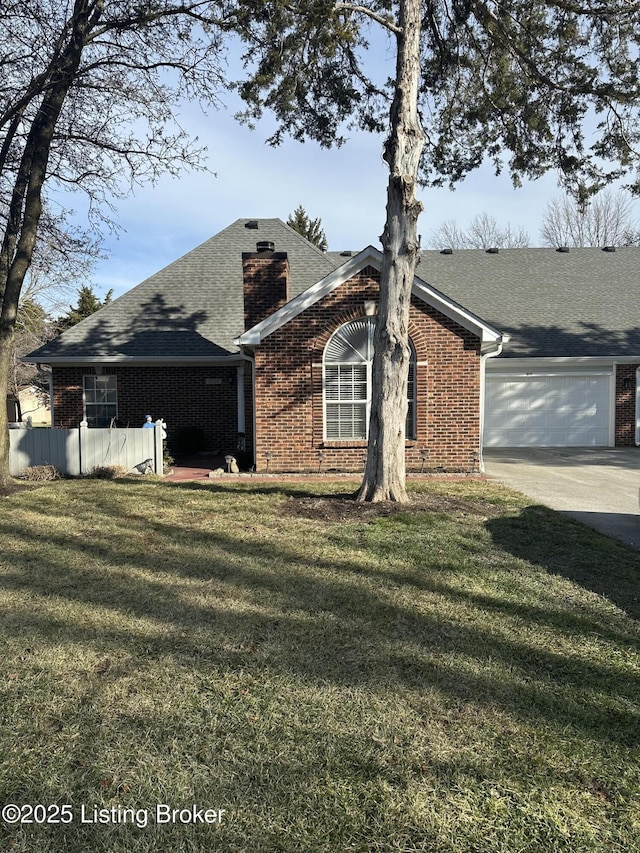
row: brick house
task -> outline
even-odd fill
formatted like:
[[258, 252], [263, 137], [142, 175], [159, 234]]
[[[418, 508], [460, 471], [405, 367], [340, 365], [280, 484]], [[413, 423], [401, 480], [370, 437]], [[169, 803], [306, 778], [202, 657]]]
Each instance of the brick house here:
[[[359, 253], [321, 252], [278, 219], [240, 220], [28, 357], [29, 361], [51, 366], [54, 427], [74, 426], [84, 418], [92, 425], [142, 425], [146, 413], [165, 418], [175, 451], [245, 452], [245, 463], [269, 471], [361, 470], [366, 446], [373, 332], [376, 319], [381, 253], [371, 246]], [[583, 249], [557, 252], [552, 249], [424, 252], [414, 284], [410, 320], [412, 357], [407, 394], [407, 468], [469, 469], [481, 456], [482, 446], [606, 446], [637, 443], [636, 387], [640, 356], [640, 308], [636, 293], [640, 248], [616, 250]]]

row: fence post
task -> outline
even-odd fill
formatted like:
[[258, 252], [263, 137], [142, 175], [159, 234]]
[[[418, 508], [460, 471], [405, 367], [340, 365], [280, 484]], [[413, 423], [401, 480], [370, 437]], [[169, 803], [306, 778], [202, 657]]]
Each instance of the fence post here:
[[154, 428], [154, 473], [162, 476], [164, 472], [163, 451], [163, 436], [162, 438], [163, 428], [162, 423], [157, 421]]
[[82, 475], [89, 472], [84, 470], [87, 446], [88, 432], [88, 422], [84, 420], [79, 423], [79, 468], [81, 476]]

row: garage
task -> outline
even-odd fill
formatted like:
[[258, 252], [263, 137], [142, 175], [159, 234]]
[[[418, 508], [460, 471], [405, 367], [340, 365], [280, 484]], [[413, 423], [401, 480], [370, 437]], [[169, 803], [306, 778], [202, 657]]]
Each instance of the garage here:
[[613, 376], [611, 371], [587, 374], [572, 373], [486, 374], [486, 385], [484, 429], [484, 447], [594, 447], [611, 445], [613, 402], [612, 398]]

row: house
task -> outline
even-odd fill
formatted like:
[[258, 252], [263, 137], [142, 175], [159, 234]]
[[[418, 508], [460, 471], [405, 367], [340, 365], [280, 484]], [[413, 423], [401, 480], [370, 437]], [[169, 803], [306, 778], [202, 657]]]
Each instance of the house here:
[[51, 422], [51, 417], [50, 404], [48, 398], [49, 394], [45, 394], [41, 388], [35, 385], [24, 385], [19, 390], [19, 394], [20, 414], [23, 421], [30, 419], [30, 422], [38, 426], [48, 426]]
[[[28, 361], [51, 366], [54, 427], [70, 427], [85, 419], [92, 425], [141, 426], [147, 413], [166, 419], [175, 450], [244, 451], [258, 471], [361, 470], [366, 446], [373, 332], [376, 320], [381, 252], [371, 246], [357, 253], [322, 252], [278, 219], [241, 219], [28, 357]], [[410, 312], [411, 364], [409, 377], [406, 455], [408, 470], [424, 468], [469, 469], [484, 447], [635, 445], [637, 438], [636, 391], [640, 354], [640, 306], [637, 297], [640, 248], [545, 250], [541, 249], [424, 251], [414, 284]]]

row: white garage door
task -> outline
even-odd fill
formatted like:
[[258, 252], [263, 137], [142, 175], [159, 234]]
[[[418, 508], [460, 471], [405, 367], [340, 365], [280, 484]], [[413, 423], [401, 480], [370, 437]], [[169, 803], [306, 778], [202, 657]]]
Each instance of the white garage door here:
[[610, 395], [612, 375], [548, 375], [538, 374], [524, 376], [486, 375], [484, 446], [488, 447], [567, 446], [609, 446], [611, 400]]

